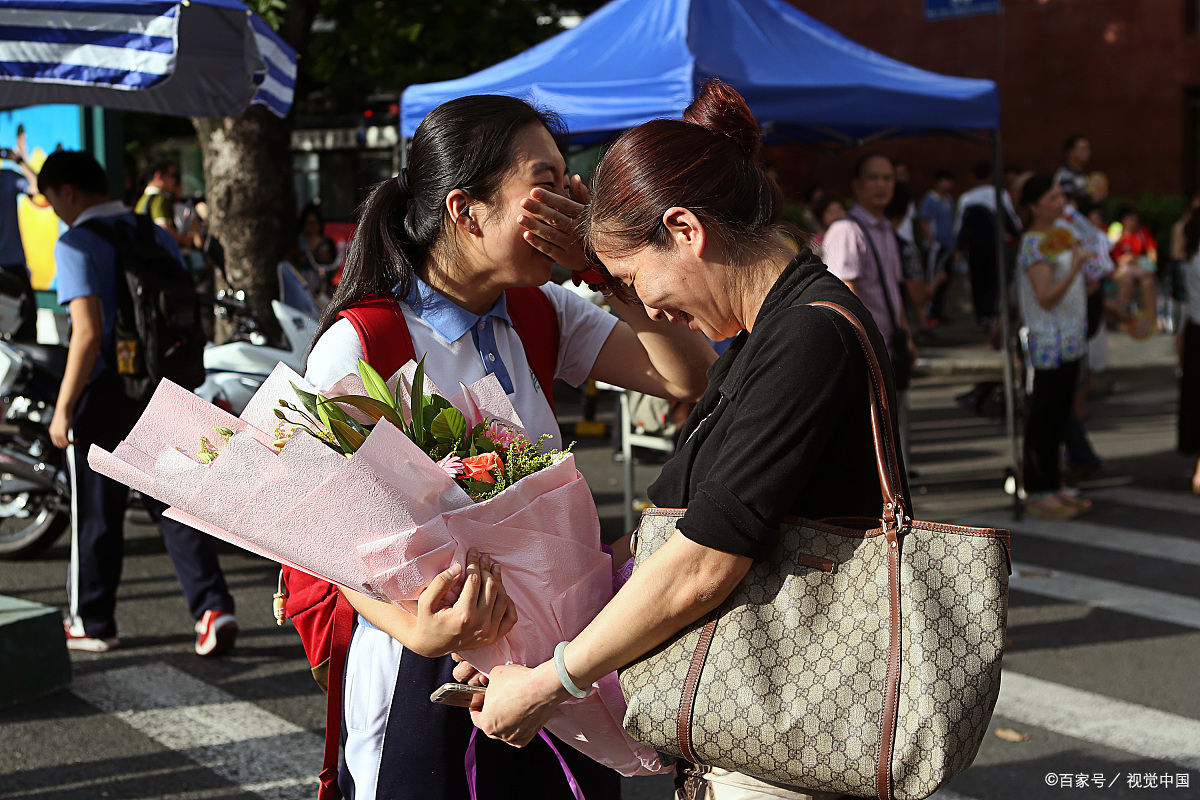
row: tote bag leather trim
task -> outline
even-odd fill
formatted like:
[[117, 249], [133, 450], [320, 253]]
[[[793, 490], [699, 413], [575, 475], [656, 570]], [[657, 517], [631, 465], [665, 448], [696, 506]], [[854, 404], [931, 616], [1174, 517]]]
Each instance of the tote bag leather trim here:
[[718, 615], [716, 609], [708, 614], [708, 619], [701, 632], [699, 640], [693, 654], [683, 689], [677, 722], [680, 747], [687, 759], [694, 762], [696, 757], [692, 747], [692, 727], [694, 706], [700, 676], [703, 670], [715, 631]]

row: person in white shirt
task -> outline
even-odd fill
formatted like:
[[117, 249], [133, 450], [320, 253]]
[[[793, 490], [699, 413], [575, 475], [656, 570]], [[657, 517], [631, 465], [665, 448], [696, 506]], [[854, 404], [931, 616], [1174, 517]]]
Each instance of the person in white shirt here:
[[[998, 316], [998, 268], [996, 241], [996, 191], [993, 182], [993, 169], [990, 161], [980, 160], [972, 169], [974, 185], [960, 196], [953, 227], [956, 250], [966, 258], [976, 320], [984, 329], [990, 329]], [[1002, 201], [1005, 211], [1003, 219], [1006, 245], [1011, 249], [1021, 229], [1020, 222], [1007, 192], [1002, 192]]]

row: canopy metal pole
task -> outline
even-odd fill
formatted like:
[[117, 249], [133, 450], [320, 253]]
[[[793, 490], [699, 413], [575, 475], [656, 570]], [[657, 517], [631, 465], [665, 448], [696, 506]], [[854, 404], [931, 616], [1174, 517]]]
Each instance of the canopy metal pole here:
[[1000, 131], [998, 127], [991, 135], [993, 154], [993, 173], [995, 196], [995, 227], [999, 304], [998, 308], [1002, 341], [1006, 432], [1010, 443], [1011, 474], [1015, 480], [1014, 501], [1014, 518], [1020, 520], [1024, 509], [1020, 491], [1023, 487], [1021, 451], [1016, 422], [1014, 354], [1012, 350], [1012, 338], [1007, 260], [1004, 241], [1006, 230], [1004, 219], [1007, 209], [1004, 203], [1003, 167]]

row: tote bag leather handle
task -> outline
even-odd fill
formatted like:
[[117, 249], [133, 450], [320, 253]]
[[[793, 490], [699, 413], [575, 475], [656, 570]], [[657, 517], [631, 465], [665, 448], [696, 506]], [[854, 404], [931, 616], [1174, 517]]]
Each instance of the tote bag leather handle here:
[[867, 361], [870, 376], [871, 418], [874, 445], [883, 498], [883, 511], [882, 518], [885, 530], [893, 527], [898, 532], [904, 529], [910, 517], [902, 491], [903, 484], [899, 477], [899, 461], [883, 370], [864, 328], [859, 320], [845, 308], [832, 302], [818, 301], [808, 305], [828, 308], [845, 318], [853, 327]]

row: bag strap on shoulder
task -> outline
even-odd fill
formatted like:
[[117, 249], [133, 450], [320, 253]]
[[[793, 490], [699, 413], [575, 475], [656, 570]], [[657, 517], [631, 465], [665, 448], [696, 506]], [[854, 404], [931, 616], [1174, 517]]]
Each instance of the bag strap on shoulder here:
[[392, 295], [378, 294], [369, 296], [341, 312], [338, 316], [349, 320], [354, 327], [364, 351], [364, 358], [386, 381], [407, 362], [416, 358], [409, 329], [397, 300]]
[[128, 248], [136, 244], [145, 244], [157, 246], [157, 226], [149, 216], [142, 214], [134, 214], [134, 225], [129, 225], [124, 219], [114, 220], [113, 224], [107, 224], [95, 218], [87, 220], [77, 226], [92, 232], [118, 251]]
[[556, 310], [544, 292], [534, 287], [506, 289], [507, 305], [514, 329], [521, 341], [528, 362], [552, 411], [554, 412], [553, 383], [556, 370], [560, 340], [560, 332]]
[[866, 228], [860, 220], [848, 214], [843, 218], [857, 227], [868, 246], [872, 254], [875, 264], [881, 290], [892, 326], [895, 331], [899, 329], [898, 317], [887, 288], [888, 284], [882, 268], [882, 260], [873, 240]]
[[847, 320], [854, 330], [867, 362], [870, 380], [869, 388], [871, 395], [870, 409], [874, 445], [883, 498], [883, 518], [884, 528], [902, 532], [910, 518], [907, 500], [903, 496], [903, 484], [900, 479], [898, 453], [886, 391], [883, 369], [862, 324], [850, 311], [835, 303], [824, 301], [818, 301], [807, 305], [830, 309]]
[[130, 237], [118, 232], [116, 224], [108, 225], [98, 219], [91, 219], [77, 225], [77, 227], [87, 230], [99, 237], [112, 248], [119, 258], [120, 253], [131, 245]]
[[[125, 235], [118, 231], [116, 223], [109, 225], [97, 219], [91, 219], [81, 223], [77, 227], [87, 230], [97, 236], [112, 248], [114, 261], [115, 293], [118, 318], [133, 319], [134, 315], [133, 300], [123, 276], [123, 259], [132, 248], [133, 243], [129, 235]], [[109, 369], [117, 369], [116, 345], [115, 341], [106, 341], [102, 347], [101, 354]]]

